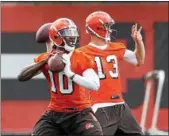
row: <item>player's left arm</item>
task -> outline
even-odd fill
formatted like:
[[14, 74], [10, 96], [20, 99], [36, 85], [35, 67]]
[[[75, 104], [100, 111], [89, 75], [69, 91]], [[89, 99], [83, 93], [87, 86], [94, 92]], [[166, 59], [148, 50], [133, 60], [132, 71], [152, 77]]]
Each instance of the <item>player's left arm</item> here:
[[100, 85], [99, 77], [97, 75], [93, 69], [86, 69], [82, 74], [82, 76], [74, 73], [74, 74], [71, 75], [74, 76], [72, 80], [78, 84], [88, 89], [96, 91], [99, 89]]
[[124, 60], [125, 60], [130, 63], [135, 65], [139, 65], [137, 66], [144, 64], [145, 58], [145, 49], [144, 44], [143, 42], [141, 33], [142, 27], [140, 27], [137, 31], [137, 24], [136, 24], [132, 26], [131, 32], [131, 36], [135, 42], [135, 50], [134, 52], [129, 50], [126, 50], [124, 54]]
[[71, 71], [70, 64], [71, 66], [70, 61], [70, 55], [64, 54], [63, 54], [62, 58], [63, 61], [66, 65], [64, 69], [64, 72], [68, 78], [72, 79], [73, 81], [79, 85], [84, 87], [88, 89], [97, 91], [99, 89], [100, 85], [100, 81], [98, 76], [95, 71], [91, 68], [87, 68], [84, 72], [83, 70], [82, 76]]

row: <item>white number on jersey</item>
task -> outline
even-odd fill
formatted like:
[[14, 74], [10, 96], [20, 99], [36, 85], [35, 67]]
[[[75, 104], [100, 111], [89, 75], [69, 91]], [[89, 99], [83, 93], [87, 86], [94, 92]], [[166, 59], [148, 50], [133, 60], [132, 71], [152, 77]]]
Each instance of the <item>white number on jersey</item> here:
[[95, 59], [97, 66], [98, 71], [98, 75], [100, 79], [105, 79], [106, 76], [105, 75], [103, 72], [103, 68], [102, 63], [100, 57], [96, 56], [98, 57], [95, 57]]
[[[59, 84], [60, 92], [63, 94], [71, 94], [73, 91], [73, 82], [72, 84], [73, 81], [65, 76], [63, 72], [59, 72]], [[64, 75], [68, 81], [68, 89], [64, 89]]]
[[[113, 63], [113, 71], [111, 70], [109, 71], [109, 75], [113, 78], [118, 78], [119, 75], [118, 70], [118, 66], [117, 57], [114, 55], [110, 55], [106, 57], [106, 62], [109, 63]], [[95, 59], [97, 66], [98, 71], [98, 75], [100, 79], [105, 79], [106, 77], [105, 72], [104, 74], [104, 70], [101, 59], [99, 56], [96, 56]]]
[[[60, 92], [65, 95], [67, 94], [71, 94], [73, 91], [73, 81], [65, 76], [63, 72], [60, 72], [58, 73], [59, 77], [59, 84]], [[51, 87], [51, 91], [55, 93], [57, 92], [54, 80], [54, 76], [53, 72], [49, 71], [48, 70], [50, 78], [52, 86]], [[68, 89], [64, 89], [64, 75], [66, 79], [68, 84]]]

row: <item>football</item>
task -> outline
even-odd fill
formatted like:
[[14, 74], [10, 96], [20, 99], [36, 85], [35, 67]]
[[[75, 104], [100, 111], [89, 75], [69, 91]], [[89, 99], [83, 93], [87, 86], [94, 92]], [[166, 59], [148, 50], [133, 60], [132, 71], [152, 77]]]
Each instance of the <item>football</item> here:
[[36, 42], [41, 43], [43, 43], [49, 40], [49, 30], [52, 23], [47, 23], [43, 25], [37, 30], [36, 35]]
[[63, 70], [65, 66], [65, 65], [62, 60], [62, 56], [64, 52], [59, 52], [55, 54], [49, 58], [48, 63], [49, 70], [53, 72], [59, 72]]

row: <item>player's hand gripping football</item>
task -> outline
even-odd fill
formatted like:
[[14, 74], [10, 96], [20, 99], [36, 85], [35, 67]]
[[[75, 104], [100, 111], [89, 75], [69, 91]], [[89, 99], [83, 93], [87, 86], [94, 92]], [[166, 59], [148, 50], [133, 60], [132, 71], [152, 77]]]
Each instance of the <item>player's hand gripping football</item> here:
[[138, 30], [137, 26], [137, 22], [136, 24], [132, 26], [131, 31], [131, 36], [135, 42], [137, 42], [142, 41], [142, 37], [141, 32], [142, 28], [141, 26]]
[[68, 78], [70, 78], [76, 73], [72, 72], [71, 68], [71, 64], [70, 59], [72, 52], [68, 54], [64, 53], [62, 56], [62, 60], [65, 64], [64, 70], [63, 71]]
[[42, 61], [45, 61], [47, 63], [50, 57], [56, 55], [54, 54], [58, 52], [56, 51], [51, 51], [50, 53], [49, 51], [47, 58]]

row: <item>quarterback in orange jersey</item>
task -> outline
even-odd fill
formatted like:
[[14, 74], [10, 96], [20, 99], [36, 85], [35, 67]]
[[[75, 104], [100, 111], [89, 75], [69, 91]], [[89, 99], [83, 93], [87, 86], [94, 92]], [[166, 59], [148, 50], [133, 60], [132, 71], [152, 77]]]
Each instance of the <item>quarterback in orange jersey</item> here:
[[[93, 86], [91, 80], [87, 81], [84, 79], [79, 79], [81, 78], [77, 76], [79, 75], [83, 75], [83, 72], [87, 69], [91, 69], [95, 67], [95, 63], [87, 56], [82, 52], [80, 51], [76, 51], [76, 50], [72, 52], [70, 63], [71, 63], [71, 70], [75, 72], [77, 77], [74, 77], [73, 80], [69, 78], [66, 76], [64, 71], [58, 73], [49, 71], [48, 69], [48, 65], [47, 64], [42, 67], [41, 70], [43, 73], [46, 79], [51, 92], [51, 100], [49, 106], [49, 108], [55, 111], [62, 112], [70, 112], [78, 110], [81, 110], [86, 108], [91, 107], [91, 101], [89, 91], [86, 91], [85, 87], [90, 89], [97, 90], [99, 86], [97, 82], [99, 81], [96, 81], [96, 86]], [[44, 53], [35, 58], [35, 63], [38, 63], [42, 61], [48, 57], [49, 53]], [[89, 73], [90, 74], [91, 74], [97, 78], [92, 72], [90, 73], [87, 72], [87, 77]], [[81, 85], [83, 86], [78, 86]]]
[[130, 63], [138, 66], [143, 64], [145, 56], [144, 44], [142, 40], [142, 36], [140, 32], [142, 28], [141, 26], [137, 31], [137, 24], [133, 25], [131, 35], [135, 43], [135, 52], [128, 50], [124, 44], [119, 42], [111, 42], [111, 38], [113, 30], [111, 26], [115, 23], [112, 17], [108, 13], [101, 11], [97, 11], [92, 13], [87, 17], [86, 22], [86, 29], [87, 33], [91, 36], [91, 40], [89, 44], [78, 49], [79, 50], [84, 52], [92, 58], [96, 62], [97, 66], [98, 75], [100, 79], [100, 87], [98, 92], [94, 93], [91, 92], [93, 106], [92, 107], [93, 110], [102, 127], [104, 135], [126, 135], [124, 134], [133, 135], [143, 135], [142, 131], [140, 127], [133, 116], [128, 105], [124, 101], [122, 95], [122, 91], [120, 77], [118, 62], [121, 60], [124, 60]]
[[[100, 85], [99, 78], [94, 70], [97, 67], [94, 61], [82, 51], [75, 50], [75, 46], [78, 44], [79, 38], [79, 33], [75, 23], [71, 20], [67, 18], [60, 18], [53, 22], [50, 27], [49, 32], [49, 40], [53, 45], [51, 44], [52, 48], [48, 51], [39, 55], [34, 59], [35, 65], [45, 62], [41, 66], [34, 68], [34, 72], [36, 69], [36, 72], [41, 71], [45, 77], [47, 81], [50, 90], [51, 98], [50, 103], [48, 109], [45, 113], [39, 120], [34, 127], [32, 135], [38, 136], [42, 136], [69, 135], [103, 135], [102, 129], [99, 123], [95, 117], [93, 112], [91, 108], [91, 99], [89, 90], [98, 90]], [[61, 50], [66, 52], [62, 55], [62, 60], [65, 64], [64, 70], [60, 72], [51, 72], [48, 67], [48, 59], [50, 55], [54, 55], [53, 52], [56, 52]], [[33, 77], [28, 76], [32, 73], [30, 69], [24, 76], [24, 72], [26, 73], [26, 69], [20, 73], [22, 78], [27, 76], [30, 77], [20, 81], [25, 81]], [[57, 47], [54, 50], [54, 44]], [[33, 74], [35, 75], [35, 71]]]

